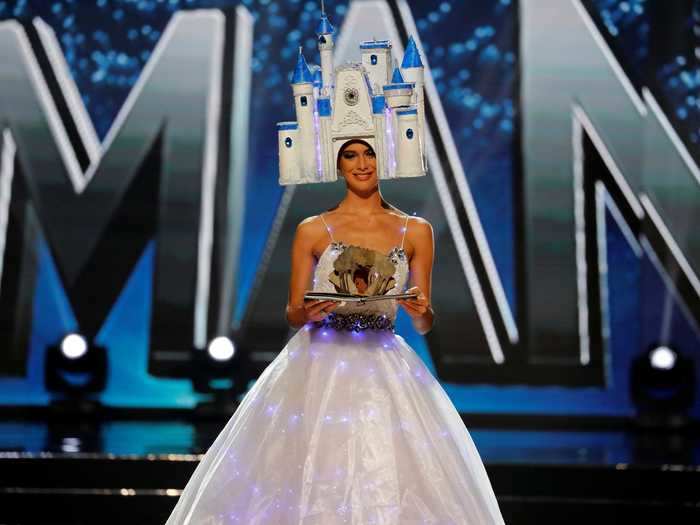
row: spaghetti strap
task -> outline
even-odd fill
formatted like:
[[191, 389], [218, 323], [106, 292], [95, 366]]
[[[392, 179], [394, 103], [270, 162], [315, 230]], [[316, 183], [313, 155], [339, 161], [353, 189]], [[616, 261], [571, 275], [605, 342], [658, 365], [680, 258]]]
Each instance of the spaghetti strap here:
[[403, 229], [403, 234], [401, 242], [400, 248], [403, 249], [404, 243], [405, 238], [407, 230], [409, 215], [406, 215], [406, 218]]
[[326, 230], [329, 235], [332, 242], [335, 242], [335, 240], [332, 234], [330, 226], [328, 224], [325, 219], [323, 215], [325, 214], [321, 213], [319, 216], [323, 222]]

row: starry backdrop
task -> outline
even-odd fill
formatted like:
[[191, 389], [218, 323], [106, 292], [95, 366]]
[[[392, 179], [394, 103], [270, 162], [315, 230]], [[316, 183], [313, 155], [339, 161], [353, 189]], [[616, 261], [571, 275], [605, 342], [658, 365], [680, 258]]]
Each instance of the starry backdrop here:
[[[294, 119], [287, 86], [295, 55], [300, 45], [308, 58], [317, 56], [314, 32], [318, 18], [317, 1], [277, 0], [86, 0], [40, 1], [0, 1], [0, 19], [29, 19], [39, 16], [55, 30], [76, 84], [100, 138], [104, 138], [127, 95], [136, 82], [173, 13], [183, 9], [228, 8], [242, 3], [255, 19], [252, 89], [268, 95], [252, 97], [244, 242], [248, 256], [240, 268], [239, 305], [246, 302], [281, 193], [277, 180], [275, 121]], [[488, 0], [475, 2], [449, 1], [409, 2], [490, 245], [511, 306], [515, 309], [513, 226], [513, 181], [516, 165], [518, 102], [518, 9], [516, 0]], [[663, 12], [653, 0], [586, 0], [586, 6], [636, 87], [650, 86], [695, 159], [700, 158], [700, 0], [692, 0], [692, 14], [675, 32], [678, 37], [659, 46]], [[651, 343], [661, 330], [662, 313], [656, 306], [669, 294], [649, 260], [636, 260], [613, 219], [608, 215], [609, 278], [612, 352], [624, 354]], [[48, 313], [61, 295], [48, 251], [44, 248], [37, 292], [28, 384], [0, 380], [0, 403], [14, 403], [20, 398], [40, 404], [48, 399], [41, 383], [40, 370], [43, 347], [71, 323], [55, 321]], [[116, 363], [103, 402], [126, 406], [190, 406], [197, 399], [186, 381], [153, 379], [137, 367]], [[148, 311], [129, 309], [128, 304], [151, 301], [140, 289], [149, 287], [153, 253], [152, 245], [145, 253], [99, 337], [118, 338], [120, 325]], [[447, 384], [446, 389], [459, 409], [473, 411], [519, 411], [517, 399], [528, 389], [503, 390]], [[539, 395], [532, 389], [535, 410], [626, 415], [630, 410], [628, 399], [602, 408], [594, 396], [586, 406], [576, 407], [576, 393], [562, 392], [558, 402], [551, 404], [551, 390]], [[698, 349], [698, 336], [675, 303], [671, 323], [672, 342], [681, 348]], [[346, 1], [328, 0], [325, 7], [336, 27], [341, 26], [348, 7]], [[147, 341], [147, 324], [131, 331], [133, 340], [123, 342], [125, 352], [138, 362], [146, 359], [130, 344], [140, 337]]]

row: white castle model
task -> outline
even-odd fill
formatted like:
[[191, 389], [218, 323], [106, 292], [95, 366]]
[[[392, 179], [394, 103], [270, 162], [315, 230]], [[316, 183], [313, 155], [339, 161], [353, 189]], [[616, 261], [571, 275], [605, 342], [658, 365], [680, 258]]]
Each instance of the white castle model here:
[[425, 121], [423, 87], [423, 65], [413, 38], [409, 39], [400, 69], [396, 67], [392, 70], [391, 44], [387, 39], [361, 42], [362, 60], [360, 64], [348, 64], [332, 70], [335, 30], [323, 12], [317, 31], [321, 66], [309, 68], [300, 48], [298, 59], [291, 83], [294, 97], [297, 122], [278, 122], [280, 185], [286, 185], [336, 181], [337, 177], [337, 155], [343, 144], [351, 140], [360, 139], [371, 145], [376, 153], [378, 176], [383, 179], [421, 176], [426, 174], [424, 158], [424, 138]]

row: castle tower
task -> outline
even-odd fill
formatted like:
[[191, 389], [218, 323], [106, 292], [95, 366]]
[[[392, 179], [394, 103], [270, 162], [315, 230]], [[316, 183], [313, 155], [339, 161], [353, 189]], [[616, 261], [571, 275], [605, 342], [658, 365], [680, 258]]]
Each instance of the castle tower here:
[[279, 184], [284, 185], [297, 184], [302, 178], [302, 174], [300, 162], [300, 148], [298, 123], [294, 122], [277, 122], [278, 138], [279, 162]]
[[310, 183], [317, 175], [317, 153], [314, 120], [314, 112], [316, 104], [313, 92], [313, 78], [300, 47], [297, 63], [293, 74], [292, 83], [298, 127], [298, 139], [300, 148], [297, 149], [297, 153], [300, 157], [300, 164], [302, 172], [302, 177], [308, 177]]
[[322, 89], [321, 93], [326, 96], [331, 96], [334, 85], [333, 70], [333, 53], [335, 33], [335, 29], [331, 24], [325, 13], [325, 11], [322, 6], [322, 12], [321, 19], [316, 31], [318, 40], [318, 47], [321, 59], [322, 83]]
[[408, 42], [401, 66], [401, 72], [405, 81], [415, 83], [413, 103], [417, 106], [418, 112], [418, 120], [419, 134], [421, 138], [421, 151], [425, 159], [425, 122], [424, 99], [424, 68], [416, 43], [411, 35]]
[[418, 123], [418, 110], [414, 107], [408, 107], [406, 108], [400, 108], [395, 111], [396, 133], [394, 137], [396, 158], [396, 177], [415, 177], [425, 175], [420, 145], [421, 139]]
[[420, 130], [418, 115], [419, 110], [416, 105], [415, 84], [407, 79], [397, 66], [392, 74], [391, 83], [385, 85], [383, 89], [386, 102], [388, 108], [386, 121], [387, 131], [387, 154], [389, 169], [389, 177], [396, 178], [421, 176], [425, 174], [422, 151], [422, 136]]
[[393, 109], [411, 105], [413, 101], [414, 93], [414, 84], [410, 82], [400, 82], [396, 83], [392, 82], [383, 86], [383, 91], [387, 106]]
[[390, 81], [391, 65], [391, 43], [387, 40], [371, 40], [362, 42], [360, 45], [362, 56], [361, 62], [368, 75], [373, 94], [378, 95], [382, 93], [382, 87]]

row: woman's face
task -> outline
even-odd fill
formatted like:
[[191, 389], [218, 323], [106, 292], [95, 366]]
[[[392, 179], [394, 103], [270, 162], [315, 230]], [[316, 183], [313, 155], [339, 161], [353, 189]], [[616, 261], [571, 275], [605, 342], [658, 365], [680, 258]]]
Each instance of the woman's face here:
[[369, 145], [359, 142], [348, 144], [339, 155], [338, 166], [343, 177], [344, 177], [349, 188], [358, 191], [365, 191], [373, 189], [377, 186], [378, 182], [376, 170], [376, 156], [374, 151]]

